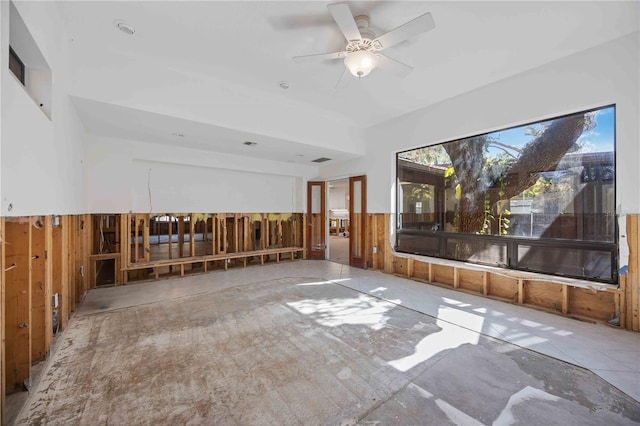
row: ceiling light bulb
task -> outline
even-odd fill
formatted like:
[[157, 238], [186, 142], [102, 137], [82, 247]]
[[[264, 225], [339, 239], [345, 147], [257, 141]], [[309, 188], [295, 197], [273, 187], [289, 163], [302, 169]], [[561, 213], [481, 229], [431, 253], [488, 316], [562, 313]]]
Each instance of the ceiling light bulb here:
[[369, 74], [375, 66], [375, 58], [374, 54], [366, 50], [360, 50], [348, 54], [344, 61], [345, 65], [354, 76], [359, 77], [363, 77]]

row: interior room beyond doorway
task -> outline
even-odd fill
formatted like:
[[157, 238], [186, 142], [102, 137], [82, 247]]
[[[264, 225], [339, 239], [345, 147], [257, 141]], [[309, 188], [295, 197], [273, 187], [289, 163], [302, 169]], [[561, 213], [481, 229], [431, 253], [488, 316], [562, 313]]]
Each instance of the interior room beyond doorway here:
[[349, 179], [342, 179], [328, 182], [328, 194], [329, 226], [329, 247], [328, 259], [334, 262], [349, 265], [349, 196]]

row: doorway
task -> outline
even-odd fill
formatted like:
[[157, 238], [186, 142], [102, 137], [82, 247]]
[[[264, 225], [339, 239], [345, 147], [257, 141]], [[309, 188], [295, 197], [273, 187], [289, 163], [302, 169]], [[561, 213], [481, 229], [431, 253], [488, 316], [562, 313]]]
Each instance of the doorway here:
[[367, 233], [366, 186], [366, 176], [362, 175], [333, 181], [307, 181], [307, 214], [306, 241], [307, 258], [319, 260], [327, 259], [347, 265], [362, 268], [366, 268], [366, 237]]
[[349, 179], [341, 179], [328, 182], [328, 201], [329, 223], [329, 230], [328, 259], [334, 262], [349, 265], [350, 222], [349, 211], [350, 194], [349, 187]]

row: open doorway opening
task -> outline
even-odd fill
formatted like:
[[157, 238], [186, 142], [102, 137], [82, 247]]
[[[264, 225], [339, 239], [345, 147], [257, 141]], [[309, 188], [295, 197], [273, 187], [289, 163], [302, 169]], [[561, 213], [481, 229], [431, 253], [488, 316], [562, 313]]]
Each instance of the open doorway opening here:
[[349, 204], [349, 179], [342, 179], [328, 182], [328, 200], [329, 222], [329, 260], [343, 264], [349, 265]]

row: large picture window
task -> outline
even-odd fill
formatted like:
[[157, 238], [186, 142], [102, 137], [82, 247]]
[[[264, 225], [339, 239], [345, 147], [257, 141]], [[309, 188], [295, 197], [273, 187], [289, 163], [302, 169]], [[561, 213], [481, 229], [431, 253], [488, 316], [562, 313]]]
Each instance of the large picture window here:
[[617, 241], [615, 207], [615, 106], [601, 108], [403, 152], [397, 154], [397, 251], [406, 252], [611, 283], [617, 282]]

